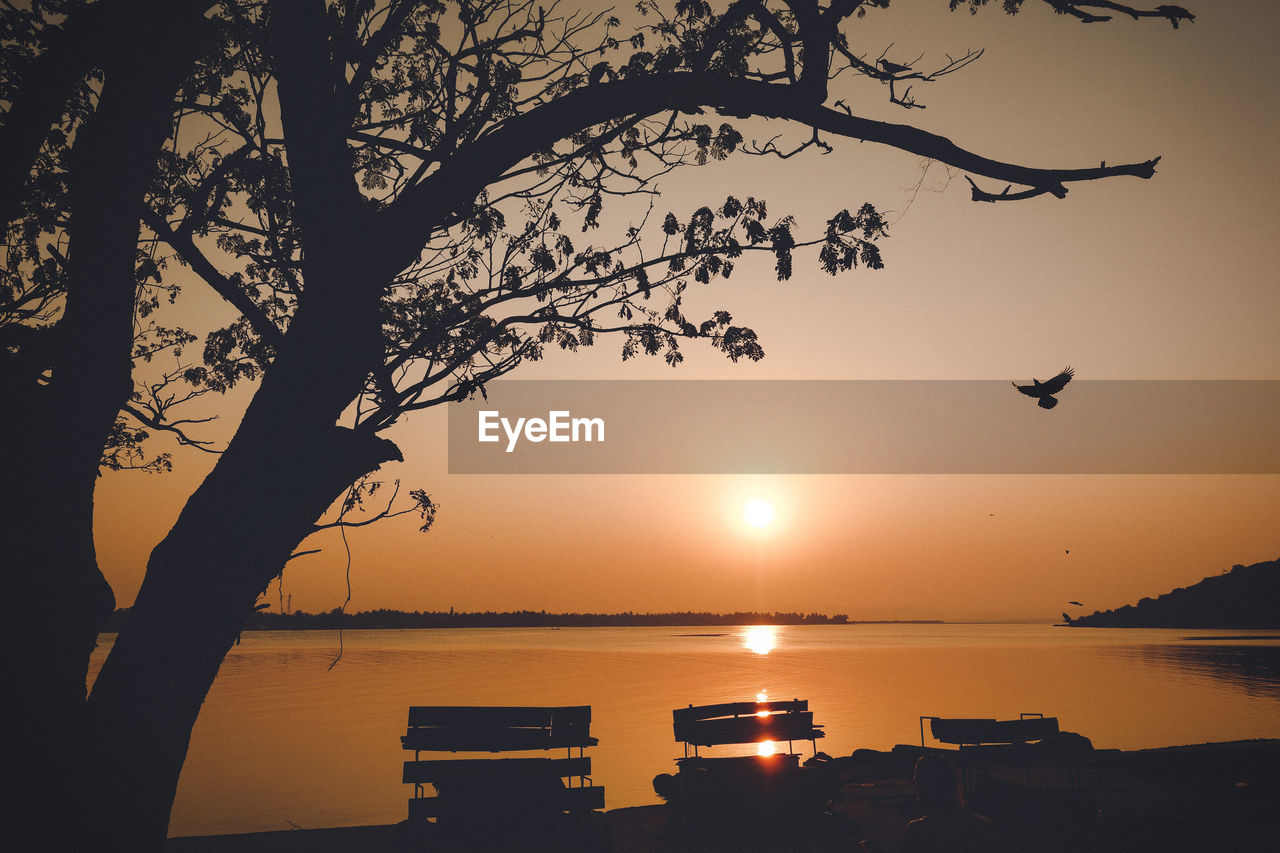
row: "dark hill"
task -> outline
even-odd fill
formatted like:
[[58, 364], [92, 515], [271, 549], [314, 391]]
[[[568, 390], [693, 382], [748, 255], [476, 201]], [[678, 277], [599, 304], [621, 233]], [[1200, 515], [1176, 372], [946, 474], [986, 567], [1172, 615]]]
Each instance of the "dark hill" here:
[[1100, 611], [1069, 621], [1072, 626], [1095, 627], [1149, 627], [1227, 629], [1280, 628], [1280, 559], [1246, 566], [1237, 564], [1229, 571], [1209, 577], [1190, 587], [1180, 588], [1156, 598], [1144, 598], [1136, 605], [1129, 605], [1113, 610]]

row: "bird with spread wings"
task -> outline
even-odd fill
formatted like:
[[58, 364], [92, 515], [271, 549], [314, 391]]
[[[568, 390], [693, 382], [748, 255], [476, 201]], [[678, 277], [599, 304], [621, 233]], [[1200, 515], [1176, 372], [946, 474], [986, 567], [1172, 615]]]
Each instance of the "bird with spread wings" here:
[[1019, 392], [1025, 395], [1037, 398], [1037, 406], [1046, 409], [1053, 409], [1059, 402], [1054, 395], [1061, 391], [1074, 376], [1074, 370], [1069, 366], [1056, 376], [1042, 383], [1034, 378], [1031, 385], [1019, 385], [1015, 382], [1012, 383]]

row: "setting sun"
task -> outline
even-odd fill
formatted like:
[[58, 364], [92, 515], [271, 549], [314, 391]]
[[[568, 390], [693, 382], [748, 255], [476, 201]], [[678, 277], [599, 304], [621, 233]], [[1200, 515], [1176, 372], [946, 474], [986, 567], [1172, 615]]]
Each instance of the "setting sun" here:
[[743, 513], [744, 520], [754, 528], [765, 528], [773, 522], [775, 513], [773, 505], [767, 501], [757, 499], [749, 502], [745, 505]]
[[743, 636], [743, 646], [758, 655], [766, 655], [777, 646], [777, 630], [775, 626], [760, 625], [748, 627]]

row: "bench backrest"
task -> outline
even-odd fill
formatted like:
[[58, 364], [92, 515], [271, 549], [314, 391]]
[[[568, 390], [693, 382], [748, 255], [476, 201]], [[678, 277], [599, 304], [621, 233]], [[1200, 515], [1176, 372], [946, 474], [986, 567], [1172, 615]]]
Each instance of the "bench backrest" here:
[[1025, 717], [1017, 720], [936, 718], [930, 718], [930, 727], [934, 738], [943, 743], [962, 745], [1008, 744], [1024, 743], [1041, 740], [1056, 735], [1059, 731], [1057, 717]]
[[673, 727], [676, 740], [695, 746], [754, 743], [768, 740], [773, 741], [813, 740], [823, 736], [820, 726], [815, 725], [806, 700], [742, 702], [690, 707], [673, 710]]
[[405, 749], [428, 751], [485, 751], [494, 752], [594, 746], [598, 741], [590, 735], [591, 706], [545, 707], [512, 706], [416, 706], [409, 709], [408, 728], [402, 742]]

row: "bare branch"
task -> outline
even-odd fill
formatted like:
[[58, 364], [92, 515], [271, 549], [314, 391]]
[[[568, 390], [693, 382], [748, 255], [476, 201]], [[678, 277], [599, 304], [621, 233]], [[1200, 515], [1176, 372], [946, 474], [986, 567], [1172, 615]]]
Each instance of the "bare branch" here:
[[1151, 9], [1139, 9], [1130, 5], [1106, 0], [1084, 0], [1080, 2], [1068, 2], [1068, 0], [1045, 0], [1056, 12], [1076, 17], [1085, 23], [1105, 22], [1111, 20], [1110, 15], [1098, 15], [1088, 12], [1086, 8], [1104, 9], [1125, 14], [1136, 20], [1140, 18], [1165, 18], [1176, 29], [1182, 21], [1194, 22], [1195, 16], [1183, 7], [1174, 5], [1164, 4]]
[[168, 432], [174, 435], [180, 445], [194, 448], [210, 454], [219, 454], [223, 451], [212, 446], [215, 442], [193, 438], [184, 431], [182, 426], [188, 424], [198, 424], [212, 422], [218, 418], [214, 417], [195, 419], [185, 419], [177, 421], [166, 421], [156, 416], [155, 412], [148, 412], [131, 404], [126, 404], [122, 410], [143, 425], [155, 430]]

